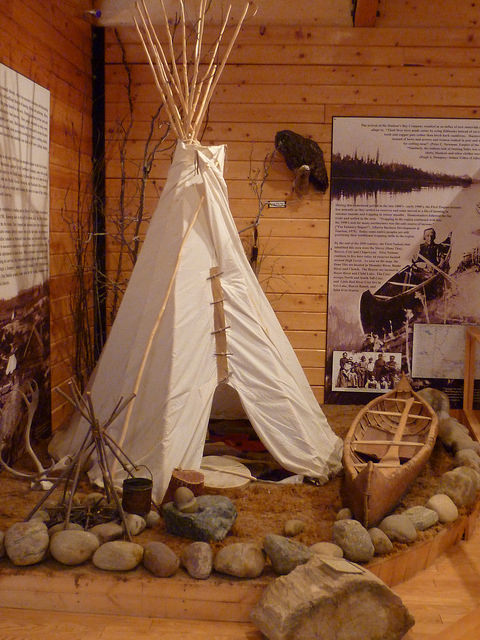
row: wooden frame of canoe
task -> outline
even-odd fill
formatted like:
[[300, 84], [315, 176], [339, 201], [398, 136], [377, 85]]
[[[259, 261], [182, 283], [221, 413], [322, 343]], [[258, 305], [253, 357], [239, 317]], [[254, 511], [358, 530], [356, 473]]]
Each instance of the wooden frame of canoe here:
[[432, 452], [438, 432], [438, 421], [435, 413], [428, 403], [412, 389], [406, 377], [403, 376], [395, 389], [371, 401], [357, 414], [344, 440], [342, 497], [344, 505], [350, 508], [354, 516], [367, 528], [374, 526], [393, 509], [425, 466]]

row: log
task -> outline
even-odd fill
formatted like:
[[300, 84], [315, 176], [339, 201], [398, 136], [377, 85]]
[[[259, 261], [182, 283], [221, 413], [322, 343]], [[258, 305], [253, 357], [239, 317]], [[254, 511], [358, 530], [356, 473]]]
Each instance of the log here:
[[333, 558], [316, 555], [307, 563], [299, 566], [286, 576], [279, 577], [265, 589], [259, 601], [253, 608], [250, 615], [252, 621], [269, 640], [372, 640], [380, 638], [400, 640], [414, 624], [414, 620], [398, 596], [376, 576], [363, 567], [342, 558]]

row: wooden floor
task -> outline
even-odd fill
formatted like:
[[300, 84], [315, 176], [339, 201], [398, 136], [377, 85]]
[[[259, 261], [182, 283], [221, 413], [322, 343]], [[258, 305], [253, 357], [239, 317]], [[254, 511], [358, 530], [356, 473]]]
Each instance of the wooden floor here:
[[[416, 623], [412, 630], [405, 636], [405, 640], [478, 640], [480, 636], [480, 521], [469, 541], [462, 541], [447, 551], [428, 568], [394, 589], [415, 618]], [[0, 640], [19, 640], [53, 638], [57, 640], [159, 640], [176, 640], [184, 637], [190, 640], [262, 640], [262, 635], [250, 623], [199, 621], [106, 615], [81, 614], [6, 608], [0, 608]]]

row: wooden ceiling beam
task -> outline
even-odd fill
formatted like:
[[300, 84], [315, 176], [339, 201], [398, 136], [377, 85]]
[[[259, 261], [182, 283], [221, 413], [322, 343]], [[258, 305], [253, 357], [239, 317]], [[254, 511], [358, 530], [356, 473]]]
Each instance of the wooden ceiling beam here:
[[371, 27], [375, 26], [376, 18], [379, 5], [379, 0], [356, 0], [354, 7], [353, 20], [354, 27]]

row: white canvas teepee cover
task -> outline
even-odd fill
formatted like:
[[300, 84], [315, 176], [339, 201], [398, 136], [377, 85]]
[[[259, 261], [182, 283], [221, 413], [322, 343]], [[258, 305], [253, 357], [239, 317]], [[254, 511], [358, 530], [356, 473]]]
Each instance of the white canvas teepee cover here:
[[[247, 261], [230, 212], [223, 172], [225, 150], [224, 146], [206, 147], [179, 141], [166, 184], [111, 332], [99, 362], [91, 389], [92, 402], [100, 422], [107, 419], [118, 399], [136, 393], [134, 399], [107, 431], [136, 465], [146, 465], [153, 475], [155, 500], [163, 498], [174, 468], [196, 469], [200, 467], [214, 393], [222, 380], [237, 392], [247, 415], [260, 439], [277, 461], [289, 471], [326, 480], [341, 469], [341, 441], [330, 428], [313, 394], [295, 354]], [[57, 455], [72, 453], [81, 444], [88, 428], [86, 421], [79, 419], [64, 437]], [[101, 472], [96, 462], [88, 473], [92, 481], [101, 483]], [[119, 484], [126, 472], [114, 465], [114, 478]], [[222, 339], [227, 351], [218, 352]]]

